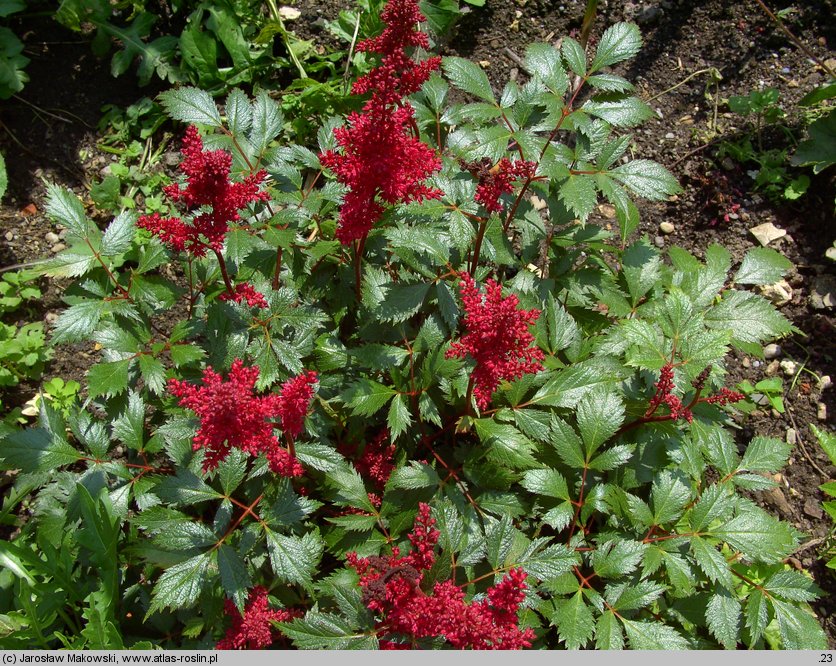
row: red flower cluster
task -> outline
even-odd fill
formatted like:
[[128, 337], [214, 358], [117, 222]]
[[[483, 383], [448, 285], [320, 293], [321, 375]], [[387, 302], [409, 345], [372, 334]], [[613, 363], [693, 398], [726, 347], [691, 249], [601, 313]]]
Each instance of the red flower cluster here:
[[236, 303], [240, 303], [245, 300], [250, 307], [256, 307], [265, 308], [269, 305], [263, 294], [255, 290], [253, 286], [248, 283], [240, 283], [236, 286], [234, 295], [227, 291], [223, 292], [218, 298], [223, 301], [232, 301]]
[[517, 649], [530, 647], [534, 635], [531, 629], [519, 630], [517, 612], [524, 598], [526, 573], [521, 569], [514, 569], [497, 585], [489, 589], [487, 600], [467, 604], [463, 591], [450, 580], [435, 584], [429, 595], [420, 588], [424, 572], [429, 570], [435, 561], [434, 549], [439, 537], [428, 505], [421, 503], [412, 533], [408, 536], [414, 550], [403, 558], [395, 547], [391, 556], [360, 558], [354, 553], [348, 554], [348, 562], [359, 573], [364, 604], [380, 618], [377, 622], [378, 635], [388, 637], [380, 642], [381, 649], [409, 648], [418, 639], [440, 637], [457, 649]]
[[274, 630], [270, 622], [285, 622], [301, 615], [300, 611], [283, 609], [277, 610], [270, 609], [268, 603], [268, 592], [266, 588], [258, 586], [251, 590], [242, 616], [233, 602], [227, 599], [224, 605], [225, 614], [232, 618], [232, 625], [227, 631], [224, 637], [216, 645], [215, 649], [223, 650], [240, 649], [263, 649], [268, 647], [272, 644]]
[[513, 184], [515, 180], [533, 178], [537, 167], [537, 163], [524, 160], [519, 160], [512, 162], [506, 158], [502, 158], [495, 167], [486, 171], [482, 171], [478, 174], [479, 182], [474, 199], [488, 210], [492, 212], [498, 212], [502, 210], [502, 205], [499, 201], [499, 197], [503, 194], [510, 194], [513, 190]]
[[140, 217], [138, 224], [159, 237], [166, 244], [178, 251], [186, 250], [199, 257], [205, 255], [207, 249], [220, 251], [230, 223], [241, 219], [237, 211], [252, 202], [268, 200], [269, 195], [259, 190], [260, 185], [266, 175], [264, 171], [248, 176], [242, 182], [231, 182], [229, 178], [232, 161], [232, 156], [224, 150], [204, 151], [202, 140], [196, 127], [190, 125], [183, 139], [181, 171], [187, 176], [187, 186], [183, 187], [176, 183], [165, 187], [164, 192], [173, 201], [182, 201], [188, 211], [197, 212], [188, 223], [179, 218], [164, 218], [157, 214]]
[[394, 468], [394, 457], [396, 449], [395, 444], [389, 441], [390, 435], [388, 428], [384, 428], [372, 441], [366, 443], [363, 453], [354, 464], [358, 472], [364, 477], [372, 481], [378, 490], [383, 490]]
[[719, 393], [704, 399], [705, 402], [711, 404], [718, 404], [722, 406], [738, 402], [745, 399], [745, 395], [736, 391], [732, 391], [724, 387], [720, 389]]
[[356, 82], [353, 87], [353, 94], [372, 93], [361, 113], [349, 114], [346, 126], [335, 130], [335, 137], [343, 152], [327, 151], [320, 155], [321, 165], [334, 171], [340, 182], [348, 187], [341, 209], [337, 237], [344, 245], [365, 237], [384, 212], [385, 205], [440, 197], [441, 192], [422, 184], [425, 179], [441, 168], [441, 161], [435, 151], [411, 134], [414, 111], [404, 98], [418, 90], [440, 64], [440, 57], [435, 57], [419, 62], [411, 60], [404, 49], [411, 47], [428, 47], [427, 35], [416, 30], [416, 24], [424, 19], [419, 10], [417, 0], [389, 0], [381, 16], [387, 27], [380, 36], [360, 42], [358, 50], [383, 54], [381, 64]]
[[300, 476], [305, 472], [295, 457], [282, 447], [273, 432], [273, 425], [268, 419], [279, 417], [285, 430], [298, 428], [296, 434], [301, 431], [300, 423], [308, 409], [312, 392], [310, 388], [303, 408], [299, 385], [300, 380], [307, 385], [309, 375], [316, 379], [316, 373], [308, 372], [284, 384], [280, 395], [254, 396], [253, 391], [260, 372], [257, 366], [246, 368], [241, 360], [234, 360], [227, 382], [211, 368], [204, 369], [203, 386], [198, 387], [176, 379], [169, 380], [168, 389], [179, 401], [179, 405], [195, 412], [202, 419], [193, 443], [194, 450], [205, 448], [204, 471], [215, 469], [234, 447], [253, 455], [266, 454], [271, 470], [283, 476]]
[[446, 357], [463, 357], [469, 353], [477, 363], [473, 373], [474, 393], [478, 407], [482, 410], [489, 405], [492, 394], [498, 387], [500, 380], [514, 380], [527, 373], [533, 373], [542, 369], [543, 352], [538, 348], [530, 346], [535, 340], [527, 328], [539, 318], [540, 310], [517, 310], [518, 298], [513, 294], [503, 299], [501, 293], [501, 286], [493, 280], [486, 281], [486, 295], [482, 295], [472, 277], [466, 272], [461, 274], [460, 290], [465, 311], [464, 323], [467, 333], [447, 351]]
[[286, 381], [282, 385], [278, 399], [278, 411], [281, 421], [283, 431], [294, 439], [300, 435], [303, 429], [304, 421], [310, 407], [314, 392], [314, 387], [318, 377], [316, 371], [307, 371]]
[[690, 409], [684, 406], [680, 398], [672, 393], [674, 388], [673, 377], [674, 373], [672, 364], [667, 364], [661, 369], [658, 382], [654, 384], [656, 391], [655, 395], [652, 397], [644, 417], [647, 417], [651, 415], [663, 404], [667, 405], [670, 410], [670, 418], [673, 420], [685, 419], [689, 424], [693, 419], [693, 415]]

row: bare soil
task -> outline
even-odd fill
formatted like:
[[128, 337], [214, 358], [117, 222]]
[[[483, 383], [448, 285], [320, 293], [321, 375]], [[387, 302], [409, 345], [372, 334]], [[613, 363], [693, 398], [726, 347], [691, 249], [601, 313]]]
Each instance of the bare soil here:
[[[641, 231], [659, 246], [676, 244], [700, 256], [711, 243], [721, 243], [738, 262], [749, 248], [758, 245], [748, 229], [770, 221], [788, 234], [770, 246], [784, 253], [796, 266], [788, 278], [793, 298], [780, 308], [799, 330], [781, 343], [781, 360], [795, 360], [797, 372], [784, 377], [786, 413], [761, 409], [740, 421], [739, 440], [741, 447], [755, 434], [794, 439], [795, 446], [778, 488], [757, 498], [765, 506], [810, 536], [792, 563], [809, 570], [825, 593], [814, 606], [834, 648], [836, 644], [836, 572], [826, 569], [821, 558], [831, 524], [822, 512], [820, 484], [836, 477], [836, 472], [814, 440], [808, 424], [831, 430], [836, 407], [836, 388], [821, 390], [821, 376], [836, 378], [836, 312], [811, 296], [815, 289], [836, 278], [836, 264], [823, 256], [835, 237], [833, 169], [814, 178], [809, 192], [796, 202], [775, 202], [755, 190], [745, 169], [716, 158], [717, 143], [707, 143], [719, 134], [733, 136], [744, 128], [739, 117], [730, 114], [722, 99], [768, 86], [778, 88], [789, 127], [801, 122], [794, 105], [807, 91], [827, 80], [823, 71], [781, 33], [753, 1], [731, 3], [715, 0], [697, 3], [683, 0], [642, 3], [602, 1], [592, 38], [617, 20], [637, 20], [647, 45], [624, 72], [658, 115], [635, 133], [636, 153], [668, 165], [686, 190], [666, 203], [642, 203]], [[24, 36], [31, 80], [18, 99], [7, 100], [0, 108], [0, 145], [9, 169], [9, 191], [0, 205], [0, 267], [26, 263], [54, 253], [56, 244], [46, 234], [61, 232], [43, 214], [45, 180], [71, 187], [88, 201], [87, 189], [111, 158], [96, 149], [96, 126], [104, 103], [126, 105], [153, 91], [137, 89], [131, 76], [111, 79], [106, 62], [96, 60], [86, 44], [45, 17], [11, 27]], [[584, 3], [578, 0], [488, 0], [484, 8], [471, 8], [441, 47], [445, 54], [466, 56], [481, 63], [498, 90], [510, 78], [525, 78], [519, 63], [531, 41], [553, 42], [580, 29]], [[836, 24], [825, 19], [835, 13], [833, 0], [796, 1], [786, 26], [822, 60], [832, 58]], [[300, 35], [327, 44], [330, 39], [321, 22], [354, 5], [353, 0], [298, 0], [302, 15], [294, 27]], [[89, 344], [69, 349], [59, 349], [45, 375], [81, 379], [95, 353]], [[728, 362], [732, 382], [747, 380], [753, 384], [770, 375], [784, 375], [777, 363], [737, 355]], [[50, 323], [60, 308], [60, 285], [44, 283], [45, 297], [37, 313]], [[22, 404], [34, 394], [35, 385], [24, 385], [2, 396], [5, 404]], [[708, 73], [691, 75], [715, 67], [723, 79], [710, 86]], [[730, 203], [739, 204], [728, 223], [721, 218]], [[675, 229], [669, 235], [659, 231], [661, 222], [673, 222]], [[604, 207], [596, 221], [611, 225]], [[767, 143], [781, 137], [765, 136]]]

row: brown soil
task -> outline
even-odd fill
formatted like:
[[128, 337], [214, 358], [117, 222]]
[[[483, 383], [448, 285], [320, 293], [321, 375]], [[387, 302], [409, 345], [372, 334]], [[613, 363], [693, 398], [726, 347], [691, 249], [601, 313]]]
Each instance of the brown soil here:
[[[754, 433], [786, 439], [788, 430], [796, 431], [796, 444], [778, 490], [760, 495], [759, 502], [809, 535], [807, 546], [797, 553], [798, 565], [810, 570], [825, 593], [815, 607], [832, 645], [836, 648], [836, 577], [819, 558], [831, 525], [819, 506], [823, 498], [818, 486], [836, 475], [808, 429], [810, 422], [829, 429], [836, 409], [836, 389], [821, 390], [816, 378], [827, 375], [836, 379], [836, 322], [833, 308], [815, 309], [810, 296], [816, 281], [836, 274], [835, 264], [823, 255], [836, 236], [833, 208], [833, 170], [814, 179], [809, 193], [794, 203], [775, 203], [754, 190], [745, 170], [716, 160], [713, 145], [704, 147], [713, 129], [730, 136], [740, 129], [740, 119], [727, 113], [721, 98], [746, 94], [764, 85], [779, 88], [788, 126], [799, 123], [791, 112], [800, 96], [825, 80], [824, 73], [780, 33], [752, 0], [745, 3], [670, 1], [642, 3], [603, 1], [593, 37], [616, 20], [638, 20], [647, 45], [625, 72], [658, 115], [635, 133], [636, 153], [669, 166], [682, 183], [685, 193], [668, 202], [642, 205], [642, 232], [659, 245], [677, 244], [700, 256], [713, 241], [727, 247], [736, 260], [757, 243], [747, 230], [770, 221], [789, 233], [774, 246], [796, 265], [788, 279], [793, 291], [791, 301], [780, 308], [800, 331], [782, 342], [782, 357], [796, 361], [799, 374], [784, 378], [786, 414], [761, 409], [743, 420], [739, 440], [743, 445]], [[24, 263], [51, 254], [53, 245], [44, 236], [59, 232], [43, 214], [44, 188], [41, 179], [69, 186], [81, 195], [110, 158], [97, 151], [95, 128], [103, 103], [129, 104], [148, 92], [136, 89], [130, 76], [112, 80], [106, 63], [95, 60], [87, 46], [46, 18], [12, 28], [25, 36], [31, 81], [20, 96], [30, 104], [12, 98], [0, 107], [0, 145], [9, 169], [9, 192], [0, 206], [0, 265]], [[580, 27], [584, 3], [579, 0], [489, 0], [484, 8], [470, 8], [443, 51], [480, 61], [499, 90], [509, 77], [524, 77], [518, 61], [531, 41], [555, 41]], [[788, 26], [821, 60], [830, 58], [836, 25], [820, 19], [834, 14], [833, 0], [796, 1]], [[302, 15], [294, 27], [301, 36], [328, 42], [321, 18], [334, 18], [340, 9], [354, 6], [353, 0], [299, 0]], [[90, 362], [91, 348], [58, 351], [46, 375], [80, 379]], [[774, 364], [737, 355], [728, 361], [731, 380], [755, 383], [776, 370]], [[41, 314], [49, 321], [61, 304], [57, 287], [47, 284]], [[23, 385], [15, 395], [3, 395], [6, 404], [26, 402], [36, 387]], [[723, 77], [716, 89], [704, 73], [682, 83], [690, 74], [710, 67], [717, 68]], [[723, 222], [718, 200], [740, 204], [730, 222]], [[673, 234], [661, 234], [659, 224], [666, 221], [675, 223]], [[716, 93], [720, 93], [717, 128], [712, 128]], [[604, 213], [598, 221], [609, 224]]]

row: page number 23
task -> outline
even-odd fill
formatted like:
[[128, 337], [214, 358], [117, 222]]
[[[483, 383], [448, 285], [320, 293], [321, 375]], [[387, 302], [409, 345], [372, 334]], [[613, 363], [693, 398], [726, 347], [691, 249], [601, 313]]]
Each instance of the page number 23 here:
[[821, 653], [820, 656], [819, 663], [833, 663], [833, 653]]

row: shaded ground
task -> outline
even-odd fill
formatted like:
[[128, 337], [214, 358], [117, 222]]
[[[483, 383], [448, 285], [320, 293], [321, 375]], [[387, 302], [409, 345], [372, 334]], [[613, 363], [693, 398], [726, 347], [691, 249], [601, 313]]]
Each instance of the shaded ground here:
[[[811, 536], [797, 555], [797, 566], [810, 569], [826, 595], [814, 606], [836, 648], [836, 576], [818, 560], [830, 522], [821, 512], [818, 486], [836, 474], [808, 431], [810, 422], [829, 429], [836, 409], [836, 389], [822, 389], [821, 376], [836, 378], [836, 321], [834, 311], [810, 296], [818, 284], [836, 277], [835, 264], [823, 255], [836, 236], [833, 208], [833, 176], [826, 174], [814, 179], [809, 193], [795, 203], [774, 203], [756, 191], [744, 170], [714, 158], [715, 145], [702, 148], [715, 130], [734, 134], [740, 121], [719, 102], [714, 127], [715, 101], [770, 85], [781, 90], [781, 105], [789, 111], [803, 94], [826, 80], [822, 71], [794, 48], [753, 2], [729, 3], [717, 0], [698, 4], [682, 0], [657, 3], [603, 2], [593, 36], [615, 20], [638, 20], [648, 45], [625, 72], [658, 115], [636, 132], [637, 154], [660, 161], [673, 170], [686, 191], [667, 203], [642, 205], [642, 229], [658, 246], [677, 244], [701, 256], [708, 244], [719, 242], [739, 261], [746, 250], [758, 244], [747, 230], [768, 221], [789, 233], [773, 245], [796, 265], [788, 280], [792, 299], [779, 308], [800, 331], [781, 343], [783, 353], [773, 362], [738, 356], [729, 360], [731, 380], [757, 382], [769, 375], [784, 376], [786, 414], [763, 409], [742, 420], [739, 441], [742, 445], [757, 433], [796, 441], [779, 489], [759, 497], [771, 510]], [[13, 99], [0, 106], [0, 144], [9, 169], [9, 192], [0, 206], [0, 266], [29, 262], [54, 252], [61, 233], [43, 216], [44, 188], [41, 178], [69, 186], [81, 194], [111, 158], [96, 150], [96, 126], [103, 103], [126, 105], [151, 92], [136, 89], [130, 76], [112, 80], [106, 63], [97, 62], [86, 45], [45, 18], [24, 27], [31, 81], [21, 95], [28, 103]], [[510, 77], [524, 77], [518, 62], [531, 41], [552, 41], [579, 29], [584, 3], [577, 0], [488, 0], [486, 8], [475, 8], [462, 19], [444, 51], [480, 61], [498, 89]], [[822, 59], [831, 58], [835, 26], [820, 20], [833, 14], [833, 1], [797, 2], [788, 27]], [[353, 0], [300, 0], [301, 17], [295, 27], [302, 37], [325, 40], [322, 18], [334, 18], [340, 9], [353, 6]], [[92, 348], [59, 349], [46, 376], [81, 377], [91, 361]], [[49, 285], [40, 313], [49, 323], [60, 305], [55, 287]], [[36, 387], [27, 384], [3, 398], [18, 405], [30, 398]], [[710, 85], [707, 72], [682, 82], [695, 72], [714, 67], [723, 75], [718, 85]], [[720, 219], [731, 203], [738, 204], [728, 223]], [[669, 235], [659, 231], [661, 222], [672, 222], [675, 228]], [[787, 374], [779, 361], [793, 360], [796, 369]], [[599, 223], [608, 224], [607, 209], [602, 207]]]

